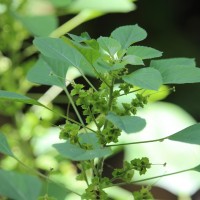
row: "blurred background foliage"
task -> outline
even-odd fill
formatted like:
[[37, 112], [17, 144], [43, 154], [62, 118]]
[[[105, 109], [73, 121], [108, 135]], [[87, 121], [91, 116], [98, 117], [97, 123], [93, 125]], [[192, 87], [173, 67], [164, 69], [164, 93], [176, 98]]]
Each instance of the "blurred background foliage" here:
[[[34, 64], [37, 59], [37, 54], [32, 42], [34, 36], [46, 36], [59, 37], [67, 31], [79, 35], [83, 32], [88, 31], [93, 38], [109, 35], [112, 30], [122, 25], [137, 23], [146, 30], [148, 34], [148, 38], [144, 41], [144, 45], [152, 47], [164, 52], [163, 58], [174, 57], [189, 57], [196, 58], [197, 66], [200, 62], [200, 58], [199, 54], [200, 50], [200, 18], [199, 5], [197, 0], [170, 0], [166, 1], [162, 0], [139, 0], [135, 2], [128, 0], [53, 0], [0, 0], [0, 89], [4, 90], [13, 91], [23, 94], [27, 94], [35, 98], [40, 98], [50, 87], [34, 85], [26, 80], [26, 75], [28, 71]], [[32, 167], [38, 169], [43, 173], [48, 175], [50, 167], [55, 168], [51, 175], [55, 179], [72, 188], [76, 186], [75, 176], [77, 170], [75, 166], [68, 161], [61, 159], [50, 146], [58, 140], [58, 135], [55, 134], [56, 127], [51, 128], [53, 124], [59, 124], [60, 122], [57, 116], [46, 110], [39, 110], [17, 103], [6, 102], [0, 101], [0, 130], [8, 135], [8, 140], [14, 152], [23, 162]], [[190, 114], [198, 121], [200, 121], [200, 84], [184, 85], [176, 86], [176, 93], [171, 94], [163, 100], [179, 105]], [[0, 155], [0, 167], [4, 169], [10, 170], [25, 171], [14, 159]], [[67, 109], [66, 102], [61, 96], [55, 99], [54, 109], [60, 110]], [[50, 185], [52, 194], [58, 193], [54, 186]], [[62, 199], [67, 194], [63, 191], [58, 194], [63, 195], [57, 199]]]

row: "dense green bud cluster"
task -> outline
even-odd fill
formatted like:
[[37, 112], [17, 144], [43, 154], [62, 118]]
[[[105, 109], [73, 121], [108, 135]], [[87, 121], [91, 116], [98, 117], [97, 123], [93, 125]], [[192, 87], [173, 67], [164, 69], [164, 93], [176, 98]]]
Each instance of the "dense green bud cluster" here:
[[147, 169], [151, 167], [151, 163], [149, 163], [149, 159], [146, 157], [144, 157], [140, 159], [135, 159], [129, 162], [125, 161], [123, 167], [123, 168], [118, 169], [114, 169], [114, 171], [112, 173], [114, 181], [116, 179], [120, 179], [126, 182], [131, 182], [133, 178], [134, 174], [134, 171], [137, 171], [142, 175], [146, 173]]
[[149, 186], [145, 187], [143, 185], [140, 191], [133, 192], [134, 200], [154, 200], [154, 198], [150, 191], [151, 189], [151, 187]]

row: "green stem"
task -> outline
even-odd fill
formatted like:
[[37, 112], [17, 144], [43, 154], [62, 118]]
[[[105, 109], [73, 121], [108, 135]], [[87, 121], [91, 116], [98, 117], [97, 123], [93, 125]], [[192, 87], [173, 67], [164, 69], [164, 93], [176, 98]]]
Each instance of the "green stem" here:
[[87, 21], [102, 15], [103, 14], [95, 11], [89, 10], [84, 10], [82, 11], [74, 17], [59, 27], [50, 34], [50, 38], [51, 37], [57, 38], [65, 34], [81, 24]]
[[[167, 176], [173, 175], [185, 172], [192, 170], [194, 170], [194, 168], [191, 168], [187, 169], [179, 171], [166, 174], [156, 176], [152, 177], [151, 177], [144, 179], [139, 180], [130, 182], [129, 184], [133, 184], [145, 181], [154, 180], [152, 179], [161, 178]], [[119, 186], [126, 185], [128, 184], [123, 182], [122, 183], [118, 183], [114, 185], [116, 186]]]
[[50, 182], [54, 183], [59, 186], [64, 188], [69, 191], [79, 196], [82, 196], [76, 192], [64, 187], [64, 186], [56, 182], [49, 178], [49, 176], [47, 176], [32, 168], [25, 164], [20, 160], [16, 157], [14, 155], [13, 157], [14, 159], [25, 168], [29, 170], [30, 171], [31, 171], [41, 177], [48, 180], [48, 181], [52, 181]]
[[157, 142], [161, 142], [169, 137], [163, 137], [165, 138], [161, 138], [152, 140], [141, 141], [135, 142], [126, 143], [116, 144], [106, 145], [106, 147], [119, 146], [128, 145], [137, 144], [146, 143]]

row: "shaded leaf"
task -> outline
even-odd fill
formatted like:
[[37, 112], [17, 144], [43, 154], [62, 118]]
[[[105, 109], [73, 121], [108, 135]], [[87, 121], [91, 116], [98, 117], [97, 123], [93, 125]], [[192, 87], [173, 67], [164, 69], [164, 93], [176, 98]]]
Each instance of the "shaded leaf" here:
[[134, 65], [144, 65], [144, 64], [141, 58], [137, 56], [133, 55], [127, 55], [123, 57], [122, 63], [123, 63]]
[[199, 165], [195, 167], [194, 166], [193, 170], [199, 172], [200, 172], [200, 165]]
[[162, 79], [161, 75], [158, 70], [151, 68], [144, 68], [137, 70], [130, 74], [125, 76], [123, 76], [123, 80], [128, 83], [145, 89], [156, 90], [160, 89], [159, 88], [162, 84]]
[[142, 59], [148, 59], [162, 56], [162, 52], [159, 51], [150, 47], [140, 46], [132, 46], [128, 48], [127, 53], [129, 55], [134, 55], [140, 57]]
[[6, 138], [3, 133], [0, 132], [0, 153], [2, 153], [9, 156], [14, 157], [14, 155], [9, 146]]
[[98, 143], [98, 140], [95, 134], [91, 133], [86, 133], [88, 134], [82, 134], [80, 135], [81, 139], [81, 144], [86, 143], [90, 145], [92, 145], [93, 149], [91, 150], [87, 150], [80, 148], [80, 146], [72, 144], [68, 141], [64, 143], [55, 144], [53, 145], [60, 154], [65, 157], [72, 160], [77, 161], [84, 160], [88, 160], [92, 159], [106, 156], [111, 154], [112, 153], [111, 149], [106, 147], [106, 148], [101, 147]]
[[58, 21], [56, 16], [52, 15], [46, 16], [47, 15], [39, 16], [24, 16], [16, 15], [15, 13], [16, 18], [20, 20], [21, 22], [29, 32], [36, 36], [47, 36], [53, 31], [57, 28], [58, 24]]
[[[83, 56], [80, 52], [73, 47], [63, 41], [62, 39], [54, 38], [41, 37], [39, 38], [35, 38], [33, 42], [34, 44], [45, 57], [53, 58], [54, 59], [64, 63], [66, 67], [73, 66], [77, 68], [82, 70], [84, 72], [91, 75], [94, 75], [93, 70], [93, 69], [89, 63]], [[62, 77], [65, 77], [65, 74], [63, 74]]]
[[170, 59], [166, 59], [152, 60], [149, 66], [157, 69], [162, 68], [170, 68], [170, 69], [175, 67], [177, 66], [194, 67], [196, 66], [195, 60], [192, 58], [168, 58]]
[[9, 171], [0, 170], [0, 195], [11, 198], [11, 199], [20, 200], [36, 200], [39, 195], [41, 188], [42, 185], [40, 180], [39, 179], [39, 178], [33, 176], [22, 174], [17, 173], [12, 171], [11, 172]]
[[128, 26], [123, 26], [116, 29], [111, 33], [111, 37], [117, 40], [121, 44], [122, 48], [126, 49], [131, 45], [136, 42], [138, 42], [145, 39], [147, 36], [147, 35], [146, 31], [137, 25], [126, 25]]
[[97, 39], [97, 43], [98, 42], [101, 49], [111, 56], [114, 57], [115, 53], [117, 53], [121, 48], [121, 44], [120, 46], [119, 42], [112, 38], [106, 37], [100, 37]]
[[182, 142], [193, 144], [197, 144], [200, 145], [200, 123], [199, 123], [192, 125], [172, 135], [171, 135], [168, 137], [167, 138], [171, 140]]
[[0, 90], [0, 100], [11, 100], [13, 101], [20, 102], [28, 104], [41, 106], [45, 107], [43, 105], [36, 100], [23, 95], [12, 92], [4, 91], [5, 90]]
[[142, 130], [146, 125], [146, 121], [143, 119], [139, 117], [135, 116], [119, 116], [111, 112], [110, 111], [106, 117], [109, 121], [113, 123], [114, 125], [122, 130], [123, 130], [127, 133], [134, 133]]
[[[52, 85], [50, 86], [56, 85], [62, 88], [65, 84], [63, 79], [61, 80], [60, 81], [58, 76], [50, 75], [52, 74], [52, 70], [50, 66], [40, 57], [39, 59], [29, 71], [27, 75], [27, 79], [32, 82], [34, 83], [46, 85]], [[58, 66], [56, 65], [57, 66], [52, 66], [54, 67]], [[65, 71], [63, 74], [66, 73]], [[60, 68], [60, 67], [61, 66], [57, 67]], [[57, 74], [56, 72], [55, 74]]]
[[109, 12], [128, 12], [136, 8], [135, 7], [135, 6], [131, 1], [127, 0], [100, 0], [102, 1], [96, 0], [75, 0], [77, 1], [73, 1], [68, 8], [69, 13], [70, 12], [77, 13], [85, 9], [90, 10], [106, 13]]

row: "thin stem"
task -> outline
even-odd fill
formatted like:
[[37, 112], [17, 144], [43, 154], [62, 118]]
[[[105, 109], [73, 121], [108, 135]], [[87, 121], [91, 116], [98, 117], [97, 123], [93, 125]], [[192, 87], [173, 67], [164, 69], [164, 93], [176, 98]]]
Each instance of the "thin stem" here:
[[85, 168], [83, 162], [80, 162], [83, 174], [85, 181], [87, 185], [88, 186], [89, 186], [89, 182], [87, 177]]
[[130, 93], [125, 94], [121, 94], [118, 96], [122, 96], [126, 95], [137, 92], [138, 91], [143, 90], [141, 89], [142, 88], [138, 89], [128, 92]]
[[[147, 178], [145, 179], [143, 179], [131, 182], [128, 184], [133, 184], [145, 181], [147, 181], [158, 178], [162, 178], [163, 177], [177, 174], [189, 171], [194, 169], [195, 168], [191, 168], [187, 169], [179, 171], [166, 174], [156, 176]], [[123, 183], [118, 183], [114, 185], [116, 186], [127, 185], [127, 183], [121, 182]]]
[[129, 145], [136, 144], [146, 143], [155, 142], [162, 142], [164, 140], [168, 138], [169, 137], [163, 137], [165, 138], [161, 138], [152, 140], [141, 141], [135, 142], [126, 143], [116, 144], [106, 145], [106, 147], [117, 146]]
[[57, 38], [65, 34], [81, 24], [85, 22], [101, 15], [101, 13], [95, 11], [89, 10], [84, 10], [82, 11], [74, 17], [59, 27], [50, 34], [50, 38], [51, 37]]
[[30, 171], [31, 171], [41, 177], [48, 180], [48, 181], [52, 181], [51, 182], [56, 184], [57, 185], [64, 188], [69, 191], [79, 196], [82, 196], [76, 192], [71, 190], [71, 189], [66, 188], [62, 185], [56, 182], [49, 178], [49, 176], [47, 176], [32, 168], [25, 164], [20, 160], [16, 157], [14, 155], [13, 157], [17, 162], [18, 160], [18, 163], [22, 165], [22, 166]]

